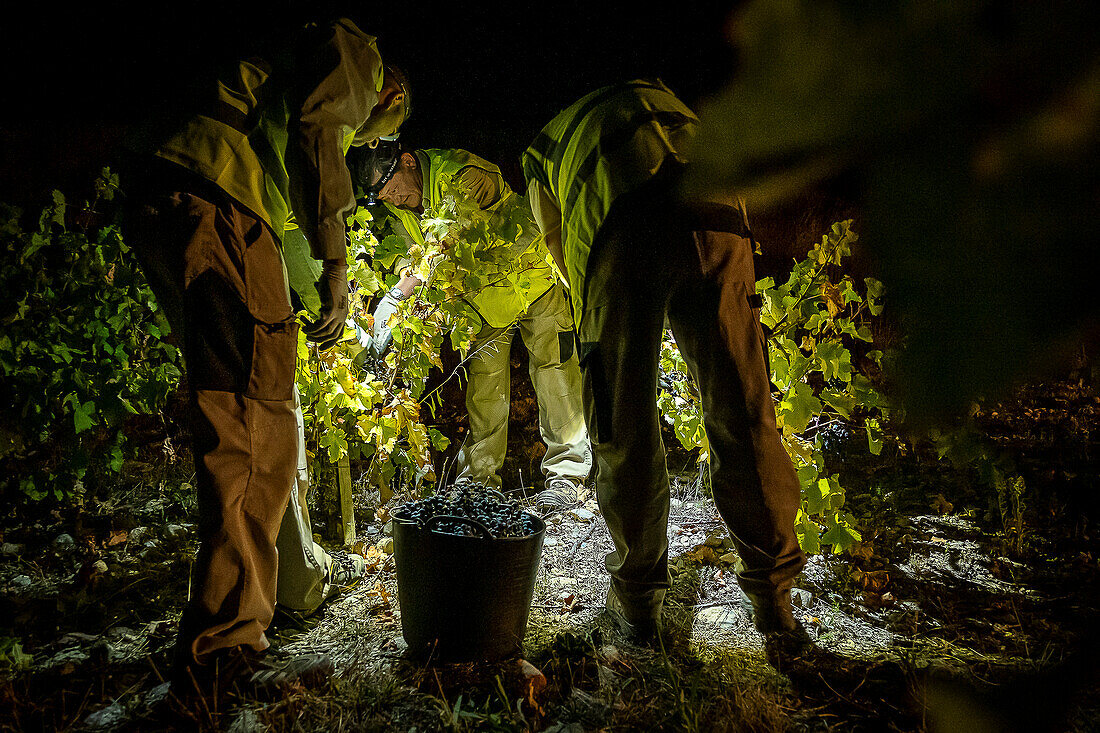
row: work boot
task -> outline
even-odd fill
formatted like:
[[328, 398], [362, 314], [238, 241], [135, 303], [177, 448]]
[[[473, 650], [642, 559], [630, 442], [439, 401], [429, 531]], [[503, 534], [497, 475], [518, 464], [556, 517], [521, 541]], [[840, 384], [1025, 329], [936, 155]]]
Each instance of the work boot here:
[[241, 696], [270, 700], [275, 699], [280, 691], [292, 685], [315, 688], [325, 685], [335, 669], [331, 658], [322, 654], [291, 654], [273, 647], [258, 653], [249, 647], [236, 647], [217, 651], [203, 664], [194, 662], [174, 665], [168, 681], [150, 691], [137, 715], [144, 729], [195, 729], [215, 727], [222, 716], [229, 711]]
[[251, 675], [258, 667], [261, 657], [267, 652], [258, 652], [247, 645], [219, 650], [210, 654], [202, 663], [191, 661], [181, 662], [178, 649], [176, 662], [173, 667], [169, 678], [170, 686], [168, 690], [169, 696], [179, 702], [193, 703], [200, 697], [207, 701], [214, 702], [219, 701], [229, 692], [234, 689]]
[[324, 597], [322, 603], [352, 589], [365, 577], [368, 567], [365, 559], [359, 555], [337, 550], [330, 554], [330, 562], [325, 581]]
[[297, 609], [276, 603], [274, 610], [274, 615], [270, 629], [284, 632], [289, 629], [296, 633], [306, 631], [316, 625], [315, 616], [327, 602], [352, 589], [365, 577], [368, 567], [366, 561], [359, 555], [335, 550], [329, 556], [328, 569], [323, 580], [323, 594], [319, 603], [311, 609]]
[[660, 607], [658, 607], [656, 615], [649, 613], [641, 613], [633, 609], [628, 608], [619, 598], [612, 587], [608, 591], [605, 607], [607, 614], [616, 625], [625, 641], [637, 645], [647, 645], [658, 639], [662, 629], [660, 618]]
[[769, 594], [749, 594], [739, 588], [741, 606], [757, 630], [764, 636], [766, 653], [769, 663], [779, 671], [789, 667], [813, 652], [816, 648], [812, 640], [801, 624], [793, 615], [788, 590]]
[[230, 693], [251, 670], [239, 650], [228, 650], [219, 654], [205, 664], [176, 665], [170, 671], [168, 680], [148, 691], [135, 715], [141, 729], [154, 730], [201, 729], [205, 727], [215, 727], [220, 716], [231, 707]]
[[536, 496], [536, 507], [546, 511], [567, 509], [579, 503], [580, 497], [577, 486], [573, 481], [563, 478], [554, 478], [547, 481], [545, 489]]
[[796, 628], [765, 634], [764, 646], [766, 655], [769, 662], [776, 670], [783, 672], [790, 672], [795, 668], [808, 664], [813, 665], [812, 659], [819, 651], [812, 639], [801, 624], [796, 621]]
[[796, 629], [799, 625], [793, 614], [788, 592], [777, 592], [773, 594], [749, 594], [743, 589], [739, 589], [741, 606], [758, 631], [765, 635]]

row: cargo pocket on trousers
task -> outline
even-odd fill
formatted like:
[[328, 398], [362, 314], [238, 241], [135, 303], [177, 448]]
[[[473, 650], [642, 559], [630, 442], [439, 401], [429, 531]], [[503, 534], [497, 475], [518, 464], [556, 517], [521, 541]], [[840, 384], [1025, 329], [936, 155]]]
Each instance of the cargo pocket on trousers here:
[[294, 317], [285, 321], [274, 323], [255, 322], [253, 326], [253, 350], [248, 385], [244, 396], [252, 399], [285, 401], [292, 400], [295, 381], [296, 351], [299, 326]]
[[299, 327], [295, 318], [276, 323], [253, 322], [253, 352], [248, 386], [244, 394], [245, 419], [249, 430], [251, 471], [243, 508], [267, 527], [277, 527], [286, 508], [290, 489], [296, 475], [299, 434], [294, 406], [294, 394], [297, 336]]
[[582, 374], [582, 389], [589, 397], [590, 407], [586, 404], [586, 418], [590, 440], [595, 444], [612, 440], [613, 395], [606, 377], [597, 343], [593, 342], [580, 342], [579, 361]]
[[245, 397], [244, 402], [244, 417], [249, 434], [250, 460], [248, 482], [243, 499], [243, 509], [270, 531], [276, 531], [288, 505], [291, 487], [295, 482], [299, 435], [292, 400], [249, 399]]
[[244, 236], [246, 244], [243, 254], [243, 274], [247, 307], [253, 319], [253, 344], [251, 366], [245, 396], [254, 400], [293, 400], [294, 375], [297, 346], [298, 325], [290, 300], [282, 257], [275, 240], [263, 223], [256, 220]]

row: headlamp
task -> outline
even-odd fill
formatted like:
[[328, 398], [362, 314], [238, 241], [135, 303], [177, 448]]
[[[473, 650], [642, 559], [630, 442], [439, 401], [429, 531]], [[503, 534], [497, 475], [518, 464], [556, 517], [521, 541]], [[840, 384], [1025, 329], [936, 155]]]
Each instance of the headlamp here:
[[396, 146], [396, 135], [381, 138], [382, 141], [388, 142], [394, 146], [395, 150], [395, 154], [389, 164], [383, 172], [380, 178], [371, 185], [366, 188], [367, 206], [376, 205], [379, 201], [378, 197], [382, 189], [393, 176], [397, 169], [400, 159], [400, 148]]

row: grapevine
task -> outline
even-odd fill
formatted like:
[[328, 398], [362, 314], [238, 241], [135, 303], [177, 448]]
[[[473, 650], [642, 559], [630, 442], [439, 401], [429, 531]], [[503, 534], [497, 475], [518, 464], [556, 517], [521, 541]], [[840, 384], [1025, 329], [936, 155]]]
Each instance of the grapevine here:
[[[506, 285], [525, 298], [532, 285], [527, 274], [532, 265], [527, 249], [534, 232], [523, 232], [515, 223], [515, 207], [527, 207], [524, 198], [512, 195], [490, 211], [483, 211], [459, 188], [445, 186], [443, 199], [423, 213], [422, 222], [426, 235], [423, 247], [394, 232], [392, 218], [381, 216], [379, 207], [360, 207], [349, 219], [348, 270], [356, 295], [351, 321], [358, 337], [322, 354], [300, 339], [297, 379], [315, 472], [321, 460], [334, 463], [345, 457], [362, 462], [368, 479], [389, 496], [398, 486], [424, 491], [436, 482], [432, 451], [445, 450], [449, 439], [426, 423], [439, 400], [439, 390], [423, 393], [431, 369], [442, 369], [441, 350], [447, 343], [465, 360], [476, 355], [472, 340], [485, 324], [466, 298], [489, 285]], [[392, 287], [399, 280], [398, 265], [415, 272], [423, 282], [390, 319], [394, 345], [382, 359], [374, 357], [362, 347], [374, 324], [367, 306], [371, 298]]]
[[[866, 433], [868, 449], [877, 456], [885, 440], [881, 424], [889, 414], [889, 405], [867, 377], [856, 371], [851, 350], [857, 342], [872, 343], [870, 319], [881, 313], [884, 288], [878, 280], [865, 278], [862, 293], [849, 275], [834, 281], [829, 274], [841, 266], [858, 237], [848, 221], [836, 222], [801, 262], [796, 262], [786, 283], [778, 284], [770, 277], [758, 281], [755, 288], [762, 297], [761, 323], [769, 334], [767, 341], [771, 380], [775, 388], [777, 424], [800, 481], [802, 500], [795, 525], [802, 549], [815, 554], [827, 546], [839, 553], [861, 540], [854, 518], [844, 509], [845, 494], [837, 474], [828, 474], [823, 453], [824, 428], [838, 422], [857, 425]], [[698, 392], [672, 336], [667, 334], [662, 346], [661, 369], [663, 375], [657, 404], [685, 449], [700, 449], [700, 462], [707, 461], [709, 447], [703, 422]], [[881, 365], [883, 353], [870, 349], [866, 355], [874, 364]]]
[[0, 206], [0, 231], [5, 255], [0, 270], [0, 372], [4, 375], [0, 392], [0, 461], [4, 468], [0, 486], [15, 488], [31, 500], [81, 498], [85, 482], [99, 476], [117, 474], [132, 451], [122, 427], [128, 416], [159, 414], [181, 378], [180, 353], [168, 339], [169, 327], [116, 224], [96, 225], [118, 190], [118, 176], [105, 167], [95, 184], [92, 200], [75, 207], [57, 190], [32, 227], [25, 228], [20, 210]]

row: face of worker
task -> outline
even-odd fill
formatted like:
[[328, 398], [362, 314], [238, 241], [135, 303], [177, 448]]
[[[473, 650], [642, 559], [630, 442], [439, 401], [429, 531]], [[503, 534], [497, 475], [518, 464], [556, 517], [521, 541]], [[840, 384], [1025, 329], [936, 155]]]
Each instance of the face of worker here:
[[415, 211], [422, 212], [423, 179], [416, 156], [408, 152], [403, 152], [394, 173], [378, 193], [379, 199], [399, 208]]

